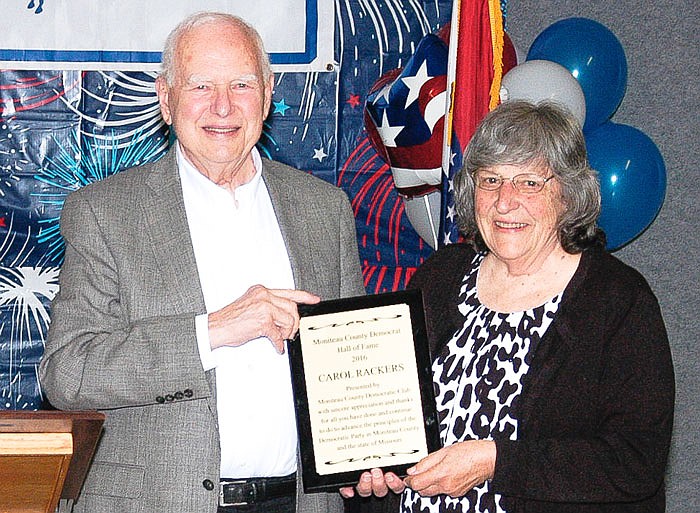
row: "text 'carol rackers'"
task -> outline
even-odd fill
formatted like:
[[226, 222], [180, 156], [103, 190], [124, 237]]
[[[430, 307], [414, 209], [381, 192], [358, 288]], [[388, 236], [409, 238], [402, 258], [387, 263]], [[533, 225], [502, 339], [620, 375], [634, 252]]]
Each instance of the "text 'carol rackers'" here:
[[320, 382], [328, 382], [347, 379], [351, 379], [364, 377], [375, 376], [400, 372], [402, 372], [406, 369], [402, 363], [393, 364], [369, 367], [368, 368], [338, 371], [330, 373], [321, 374], [317, 377]]

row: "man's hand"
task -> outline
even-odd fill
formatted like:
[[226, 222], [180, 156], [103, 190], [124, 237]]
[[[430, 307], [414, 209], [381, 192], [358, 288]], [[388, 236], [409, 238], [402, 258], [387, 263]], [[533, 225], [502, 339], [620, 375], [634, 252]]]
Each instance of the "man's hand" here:
[[300, 290], [278, 289], [268, 289], [260, 285], [253, 285], [240, 298], [221, 309], [208, 315], [208, 324], [211, 349], [223, 346], [239, 346], [260, 337], [268, 337], [279, 354], [284, 354], [284, 340], [293, 338], [299, 328], [299, 316], [296, 304], [314, 304], [320, 301], [319, 296]]
[[378, 497], [385, 497], [389, 491], [396, 493], [402, 493], [405, 487], [403, 481], [393, 473], [389, 472], [385, 474], [381, 469], [375, 468], [368, 472], [363, 472], [358, 483], [355, 487], [345, 487], [340, 489], [340, 494], [345, 498], [350, 498], [354, 496], [356, 491], [360, 497], [367, 497], [371, 495]]

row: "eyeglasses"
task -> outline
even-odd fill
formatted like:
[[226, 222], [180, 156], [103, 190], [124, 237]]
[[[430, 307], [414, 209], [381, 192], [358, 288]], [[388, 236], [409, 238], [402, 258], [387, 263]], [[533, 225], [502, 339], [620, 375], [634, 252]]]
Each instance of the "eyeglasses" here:
[[509, 181], [518, 192], [526, 194], [534, 194], [540, 192], [544, 187], [546, 183], [555, 177], [555, 175], [545, 178], [539, 175], [531, 173], [518, 174], [510, 178], [505, 178], [495, 173], [485, 170], [476, 170], [472, 175], [475, 185], [482, 190], [491, 191], [496, 191], [500, 189], [504, 181]]

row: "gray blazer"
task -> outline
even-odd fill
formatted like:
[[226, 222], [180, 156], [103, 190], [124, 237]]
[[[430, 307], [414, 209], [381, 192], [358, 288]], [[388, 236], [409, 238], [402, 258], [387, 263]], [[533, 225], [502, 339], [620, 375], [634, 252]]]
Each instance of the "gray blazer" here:
[[[107, 417], [99, 446], [75, 511], [90, 513], [216, 512], [219, 489], [207, 490], [208, 482], [218, 483], [220, 462], [214, 371], [203, 372], [195, 337], [195, 315], [206, 313], [187, 222], [174, 150], [159, 162], [128, 170], [74, 192], [66, 200], [60, 220], [66, 244], [65, 262], [60, 273], [60, 292], [52, 304], [52, 321], [40, 370], [40, 379], [48, 400], [58, 409], [97, 409], [105, 412]], [[346, 194], [320, 179], [275, 162], [263, 160], [263, 173], [289, 254], [296, 287], [329, 299], [363, 294], [354, 220]], [[343, 511], [339, 494], [302, 494], [298, 484], [298, 513]]]

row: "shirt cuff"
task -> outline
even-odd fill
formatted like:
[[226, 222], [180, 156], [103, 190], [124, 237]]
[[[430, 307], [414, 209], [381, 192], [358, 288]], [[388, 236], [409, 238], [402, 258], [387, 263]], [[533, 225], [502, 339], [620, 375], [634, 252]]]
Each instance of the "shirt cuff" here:
[[208, 314], [203, 314], [195, 316], [196, 336], [200, 358], [204, 371], [210, 370], [216, 367], [216, 362], [214, 356], [213, 356], [208, 333]]

